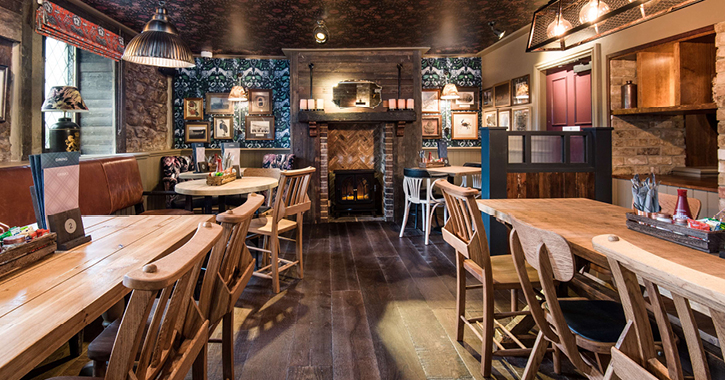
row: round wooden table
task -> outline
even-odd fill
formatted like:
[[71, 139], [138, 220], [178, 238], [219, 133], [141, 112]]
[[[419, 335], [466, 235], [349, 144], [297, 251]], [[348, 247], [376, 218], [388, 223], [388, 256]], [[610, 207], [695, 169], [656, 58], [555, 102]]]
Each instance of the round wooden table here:
[[208, 173], [198, 173], [190, 171], [186, 172], [180, 173], [178, 178], [183, 180], [187, 180], [206, 179], [204, 178], [210, 174]]
[[187, 210], [192, 210], [192, 196], [205, 196], [205, 202], [204, 213], [212, 213], [212, 197], [219, 197], [218, 208], [220, 213], [225, 211], [226, 205], [226, 196], [233, 195], [245, 194], [269, 190], [277, 187], [278, 183], [277, 179], [269, 177], [263, 177], [245, 176], [241, 178], [220, 186], [210, 186], [206, 184], [206, 179], [188, 181], [180, 183], [175, 186], [175, 192], [187, 196], [186, 205]]

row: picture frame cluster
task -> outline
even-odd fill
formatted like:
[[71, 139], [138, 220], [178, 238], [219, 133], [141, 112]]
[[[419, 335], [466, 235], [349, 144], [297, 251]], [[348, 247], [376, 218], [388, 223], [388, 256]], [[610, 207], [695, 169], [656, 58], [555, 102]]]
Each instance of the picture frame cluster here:
[[[234, 118], [234, 103], [229, 101], [229, 93], [206, 93], [204, 98], [183, 98], [183, 117], [185, 121], [185, 143], [210, 143], [212, 139], [217, 140], [233, 141], [235, 137]], [[275, 140], [275, 133], [274, 102], [272, 89], [248, 89], [248, 115], [244, 118], [245, 130], [244, 140]], [[206, 121], [210, 116], [212, 122]]]
[[520, 131], [531, 130], [532, 126], [531, 106], [526, 106], [531, 103], [531, 93], [530, 76], [529, 74], [512, 79], [508, 81], [499, 83], [491, 87], [484, 89], [482, 95], [482, 103], [484, 108], [483, 115], [483, 122], [485, 127], [504, 127], [509, 130]]
[[[480, 107], [480, 89], [477, 87], [458, 87], [459, 99], [450, 100], [451, 120], [450, 119], [451, 130], [451, 140], [478, 140], [478, 115]], [[442, 138], [442, 131], [443, 127], [441, 109], [440, 89], [423, 89], [422, 94], [422, 137], [425, 139], [438, 139]]]

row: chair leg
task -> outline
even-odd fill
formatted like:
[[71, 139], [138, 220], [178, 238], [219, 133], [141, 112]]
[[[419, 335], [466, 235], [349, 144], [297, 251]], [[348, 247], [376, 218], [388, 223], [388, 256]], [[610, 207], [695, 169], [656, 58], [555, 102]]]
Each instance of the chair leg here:
[[93, 367], [92, 374], [93, 377], [101, 377], [101, 378], [105, 377], [106, 372], [107, 368], [107, 362], [103, 361], [95, 361], [94, 359], [93, 363]]
[[194, 362], [192, 366], [192, 380], [207, 380], [207, 361], [208, 343], [205, 343], [202, 348]]
[[429, 245], [429, 238], [431, 226], [432, 218], [432, 213], [430, 208], [430, 204], [426, 202], [425, 209], [424, 217], [425, 217], [424, 225], [425, 233], [425, 245]]
[[523, 374], [521, 380], [531, 380], [535, 379], [539, 369], [541, 363], [545, 355], [550, 342], [546, 340], [543, 333], [539, 332], [536, 339]]
[[511, 305], [511, 312], [515, 312], [518, 311], [518, 290], [516, 289], [511, 289], [510, 293]]
[[303, 231], [302, 214], [297, 214], [297, 226], [296, 249], [296, 254], [298, 262], [298, 273], [300, 279], [304, 278], [303, 265], [303, 246], [302, 248]]
[[457, 329], [456, 337], [457, 341], [463, 341], [465, 325], [461, 318], [465, 318], [465, 309], [466, 287], [466, 272], [463, 263], [463, 259], [461, 253], [456, 253], [457, 259], [457, 296], [456, 319], [456, 331]]
[[408, 220], [410, 209], [411, 202], [406, 201], [406, 204], [404, 213], [404, 217], [402, 222], [401, 229], [399, 235], [402, 239], [404, 232], [404, 230], [406, 226]]
[[561, 353], [560, 349], [556, 346], [554, 346], [553, 359], [553, 365], [555, 374], [560, 375], [561, 373]]
[[[265, 236], [262, 237], [262, 249], [269, 250], [270, 250], [269, 245], [269, 241], [270, 241], [269, 237], [265, 235]], [[262, 252], [263, 259], [262, 260], [262, 266], [270, 265], [269, 264], [269, 260], [268, 253], [266, 252]]]
[[484, 377], [490, 377], [491, 375], [493, 355], [493, 341], [495, 337], [494, 328], [494, 321], [493, 314], [495, 313], [494, 306], [494, 299], [493, 290], [489, 288], [487, 289], [484, 282], [483, 295], [482, 299], [483, 305], [482, 337], [481, 360], [481, 372]]
[[223, 376], [224, 380], [234, 380], [234, 335], [233, 331], [234, 311], [232, 310], [223, 317], [222, 324], [222, 354]]
[[273, 284], [273, 289], [274, 293], [280, 293], [279, 270], [279, 263], [278, 259], [279, 253], [279, 239], [275, 236], [270, 237], [271, 255], [272, 280]]

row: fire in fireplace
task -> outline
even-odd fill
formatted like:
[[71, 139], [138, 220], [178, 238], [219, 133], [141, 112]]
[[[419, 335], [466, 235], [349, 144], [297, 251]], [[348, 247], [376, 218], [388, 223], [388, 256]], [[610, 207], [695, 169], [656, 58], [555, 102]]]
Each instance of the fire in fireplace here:
[[333, 206], [333, 214], [336, 218], [343, 212], [366, 213], [376, 215], [377, 209], [377, 194], [378, 186], [374, 170], [362, 169], [357, 170], [335, 170], [335, 196]]

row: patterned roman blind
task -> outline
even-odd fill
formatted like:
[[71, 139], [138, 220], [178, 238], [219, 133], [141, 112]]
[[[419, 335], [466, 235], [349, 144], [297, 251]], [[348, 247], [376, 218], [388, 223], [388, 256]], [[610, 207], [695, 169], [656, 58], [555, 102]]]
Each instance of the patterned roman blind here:
[[36, 31], [40, 34], [59, 40], [71, 45], [119, 62], [125, 49], [125, 43], [123, 37], [109, 31], [94, 23], [88, 21], [61, 7], [46, 0], [36, 12]]

